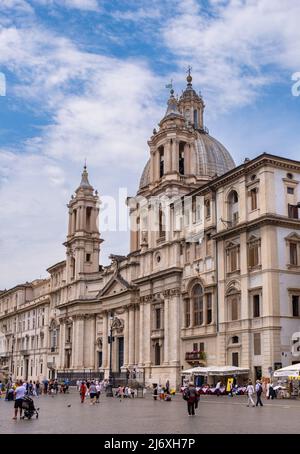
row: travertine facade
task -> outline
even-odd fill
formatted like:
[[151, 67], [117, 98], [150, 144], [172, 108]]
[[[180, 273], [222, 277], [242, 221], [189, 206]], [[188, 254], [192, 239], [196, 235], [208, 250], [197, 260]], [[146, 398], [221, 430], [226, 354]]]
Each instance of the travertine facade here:
[[180, 371], [197, 364], [218, 365], [236, 365], [248, 368], [251, 376], [269, 375], [269, 370], [299, 360], [291, 354], [291, 335], [300, 330], [300, 223], [298, 218], [300, 195], [300, 162], [265, 154], [236, 167], [228, 151], [209, 135], [203, 123], [204, 101], [194, 90], [189, 75], [187, 87], [178, 101], [171, 92], [166, 114], [149, 140], [150, 158], [143, 172], [137, 196], [128, 200], [131, 222], [130, 254], [126, 257], [112, 255], [112, 264], [107, 267], [98, 266], [102, 239], [98, 229], [99, 197], [90, 184], [85, 167], [80, 185], [69, 203], [69, 225], [66, 242], [66, 260], [49, 268], [50, 279], [25, 284], [0, 293], [0, 357], [3, 368], [17, 377], [36, 379], [50, 378], [69, 370], [80, 374], [84, 371], [102, 372], [107, 378], [109, 373], [109, 334], [112, 313], [114, 321], [112, 352], [113, 372], [121, 372], [128, 368], [143, 372], [146, 383], [171, 381], [171, 385], [180, 385]]

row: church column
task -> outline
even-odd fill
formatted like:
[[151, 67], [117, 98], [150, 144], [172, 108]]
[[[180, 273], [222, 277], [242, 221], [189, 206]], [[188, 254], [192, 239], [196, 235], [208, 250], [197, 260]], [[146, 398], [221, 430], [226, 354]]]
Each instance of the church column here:
[[140, 333], [139, 342], [139, 367], [143, 367], [142, 366], [144, 362], [144, 347], [143, 349], [144, 343], [144, 303], [141, 302], [140, 304], [139, 319], [139, 335]]
[[84, 206], [80, 206], [78, 207], [79, 213], [79, 228], [81, 232], [84, 228], [85, 224], [85, 208]]
[[127, 368], [129, 361], [129, 325], [128, 308], [125, 308], [124, 321], [124, 366], [126, 366]]
[[129, 309], [129, 364], [130, 366], [134, 365], [134, 357], [135, 339], [135, 319], [134, 321], [135, 313], [135, 309], [133, 305], [131, 305]]
[[169, 309], [172, 314], [172, 322], [170, 325], [169, 335], [170, 343], [170, 347], [169, 351], [170, 353], [169, 360], [171, 364], [175, 366], [179, 366], [180, 350], [179, 346], [180, 346], [179, 340], [180, 338], [180, 325], [179, 319], [180, 311], [179, 313], [180, 305], [180, 293], [179, 289], [174, 289], [170, 298], [169, 303]]
[[179, 142], [177, 139], [173, 139], [172, 154], [172, 170], [175, 171], [179, 172]]
[[150, 366], [151, 364], [151, 304], [147, 302], [144, 306], [144, 327], [143, 331], [144, 335], [144, 360], [145, 366]]
[[150, 149], [150, 181], [152, 184], [155, 179], [155, 169], [154, 152], [155, 150], [153, 146], [151, 146]]
[[172, 152], [171, 147], [171, 142], [172, 141], [168, 140], [165, 147], [165, 173], [171, 172], [172, 168], [172, 161], [171, 156]]
[[164, 301], [164, 351], [163, 362], [164, 364], [168, 364], [169, 360], [169, 323], [172, 322], [169, 318], [169, 299], [167, 295], [166, 294]]
[[68, 235], [69, 237], [72, 233], [72, 210], [69, 210], [68, 228]]
[[[91, 316], [90, 320], [88, 320], [90, 327], [89, 333], [87, 333], [90, 344], [89, 345], [89, 367], [95, 370], [96, 366], [95, 361], [95, 352], [96, 346], [95, 348], [96, 342], [96, 318], [95, 316]], [[86, 364], [83, 365], [86, 366]]]
[[140, 341], [139, 322], [139, 307], [137, 304], [135, 307], [135, 347], [134, 352], [135, 350], [134, 361], [134, 365], [137, 365], [139, 361], [139, 349]]
[[107, 312], [103, 312], [102, 317], [102, 331], [103, 341], [102, 345], [103, 351], [102, 356], [103, 354], [102, 361], [102, 366], [104, 369], [108, 367], [109, 367], [108, 364], [108, 317]]
[[80, 369], [84, 367], [84, 326], [85, 322], [84, 318], [81, 316], [79, 317], [78, 317], [75, 323], [76, 323], [77, 327], [76, 332], [77, 332], [76, 343], [76, 351], [77, 349], [76, 356], [76, 366]]
[[71, 363], [71, 368], [74, 369], [76, 365], [76, 359], [77, 347], [76, 343], [77, 335], [77, 325], [75, 321], [75, 317], [73, 317], [72, 320], [73, 320], [72, 325], [72, 344]]
[[62, 322], [60, 322], [60, 331], [59, 329], [60, 334], [59, 345], [59, 362], [58, 366], [61, 370], [62, 369], [64, 368], [65, 360], [65, 337], [66, 325], [64, 321]]
[[187, 144], [186, 142], [184, 149], [184, 155], [185, 171], [185, 175], [190, 175], [191, 173], [190, 159], [191, 149], [190, 144]]

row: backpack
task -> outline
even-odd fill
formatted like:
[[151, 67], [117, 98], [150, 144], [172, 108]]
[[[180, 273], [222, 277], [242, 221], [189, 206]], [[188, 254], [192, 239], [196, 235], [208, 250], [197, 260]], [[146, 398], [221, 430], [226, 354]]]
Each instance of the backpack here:
[[187, 401], [188, 401], [189, 397], [190, 397], [190, 393], [188, 388], [185, 388], [183, 392], [183, 399]]

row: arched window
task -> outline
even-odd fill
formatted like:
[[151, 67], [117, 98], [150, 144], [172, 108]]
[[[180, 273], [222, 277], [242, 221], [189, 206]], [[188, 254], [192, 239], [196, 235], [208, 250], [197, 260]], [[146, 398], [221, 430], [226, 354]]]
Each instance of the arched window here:
[[185, 161], [184, 150], [185, 144], [184, 142], [180, 142], [179, 145], [179, 173], [182, 175], [186, 174], [185, 173]]
[[196, 284], [193, 289], [192, 294], [193, 306], [193, 310], [194, 326], [199, 326], [203, 324], [203, 289], [201, 285], [200, 284]]
[[164, 174], [164, 147], [162, 146], [158, 148], [159, 156], [159, 175], [161, 179]]
[[198, 111], [196, 110], [194, 110], [194, 128], [197, 129], [198, 127]]
[[233, 226], [237, 224], [239, 221], [239, 200], [238, 193], [234, 190], [232, 191], [231, 191], [228, 197], [228, 216], [229, 226]]

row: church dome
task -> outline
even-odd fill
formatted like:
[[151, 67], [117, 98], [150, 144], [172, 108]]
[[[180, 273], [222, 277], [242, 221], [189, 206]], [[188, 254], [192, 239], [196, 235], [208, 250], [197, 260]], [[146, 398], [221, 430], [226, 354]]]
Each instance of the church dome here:
[[213, 177], [220, 176], [231, 170], [235, 167], [235, 163], [233, 159], [227, 149], [217, 140], [205, 132], [201, 132], [197, 131], [197, 138], [195, 141], [196, 157], [197, 163], [195, 171], [195, 176], [206, 176]]
[[[197, 137], [194, 143], [196, 154], [194, 168], [191, 173], [197, 177], [211, 177], [221, 176], [235, 167], [235, 162], [226, 148], [217, 140], [204, 131], [196, 131]], [[150, 182], [150, 159], [144, 169], [141, 178], [139, 187], [141, 189], [147, 186]]]

